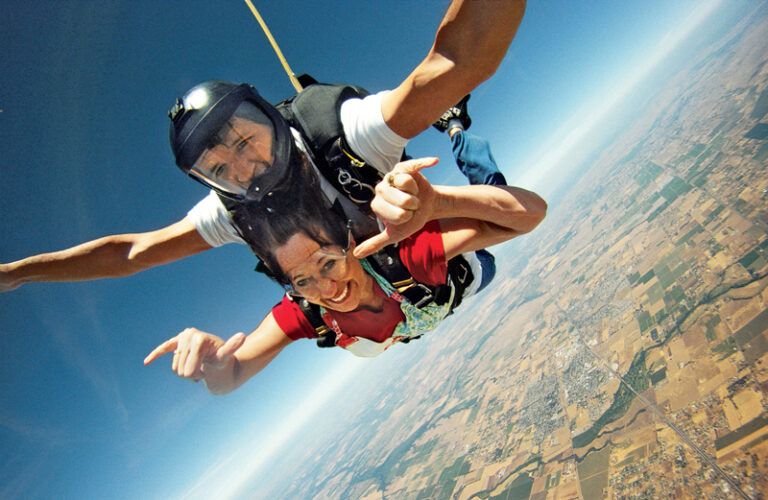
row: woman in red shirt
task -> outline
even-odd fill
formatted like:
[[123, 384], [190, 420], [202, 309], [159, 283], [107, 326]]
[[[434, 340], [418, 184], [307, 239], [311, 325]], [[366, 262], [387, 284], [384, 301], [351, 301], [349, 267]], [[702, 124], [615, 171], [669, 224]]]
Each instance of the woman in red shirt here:
[[[388, 220], [397, 220], [400, 224], [387, 227], [382, 233], [357, 245], [347, 233], [325, 219], [311, 221], [305, 212], [293, 213], [294, 223], [274, 224], [275, 230], [256, 229], [256, 251], [277, 279], [296, 293], [325, 310], [324, 320], [337, 332], [337, 344], [361, 355], [374, 355], [410, 333], [410, 322], [426, 321], [428, 328], [441, 319], [439, 310], [433, 318], [410, 317], [406, 309], [360, 259], [389, 244], [399, 242], [400, 258], [417, 281], [435, 285], [445, 283], [448, 260], [460, 254], [488, 247], [532, 230], [544, 218], [546, 203], [534, 193], [510, 186], [433, 186], [419, 173], [421, 169], [435, 164], [437, 159], [403, 161], [377, 186], [372, 208], [377, 214], [386, 213]], [[298, 338], [315, 336], [313, 329], [295, 303], [285, 297], [249, 336], [239, 333], [226, 340], [190, 327], [157, 347], [144, 361], [147, 365], [163, 354], [174, 352], [172, 368], [180, 377], [205, 380], [210, 391], [216, 393], [229, 392], [260, 371], [286, 346]]]

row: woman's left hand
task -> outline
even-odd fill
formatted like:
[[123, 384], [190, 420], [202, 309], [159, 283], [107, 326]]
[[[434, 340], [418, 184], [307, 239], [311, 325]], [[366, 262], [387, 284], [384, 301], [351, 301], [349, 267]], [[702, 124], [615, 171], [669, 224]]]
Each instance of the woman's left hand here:
[[386, 246], [401, 241], [419, 230], [432, 218], [436, 194], [430, 183], [420, 172], [424, 168], [430, 167], [438, 163], [438, 158], [431, 157], [405, 161], [397, 164], [376, 187], [376, 194], [371, 203], [372, 210], [384, 224], [385, 228], [381, 233], [357, 245], [353, 253], [356, 258], [363, 258], [376, 252]]

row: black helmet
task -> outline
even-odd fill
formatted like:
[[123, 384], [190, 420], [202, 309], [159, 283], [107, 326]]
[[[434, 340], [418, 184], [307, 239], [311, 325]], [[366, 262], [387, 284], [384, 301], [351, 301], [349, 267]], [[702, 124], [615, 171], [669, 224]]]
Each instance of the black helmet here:
[[289, 125], [276, 109], [259, 95], [251, 85], [216, 81], [208, 81], [195, 86], [176, 102], [168, 113], [171, 120], [170, 131], [170, 141], [177, 165], [187, 174], [226, 197], [238, 201], [259, 201], [290, 175], [291, 159], [296, 153]]

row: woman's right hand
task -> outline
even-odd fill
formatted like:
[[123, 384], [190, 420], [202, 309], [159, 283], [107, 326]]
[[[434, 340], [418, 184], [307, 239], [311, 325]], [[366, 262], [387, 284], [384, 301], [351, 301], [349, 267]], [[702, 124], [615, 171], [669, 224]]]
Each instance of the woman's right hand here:
[[235, 352], [242, 346], [246, 339], [245, 334], [241, 333], [236, 334], [226, 341], [217, 336], [201, 331], [195, 328], [187, 328], [174, 337], [157, 346], [144, 360], [144, 366], [148, 365], [163, 355], [173, 353], [171, 369], [180, 377], [192, 379], [196, 381], [206, 378], [206, 374], [231, 368]]
[[439, 162], [434, 156], [400, 162], [377, 185], [375, 190], [376, 194], [371, 203], [371, 209], [385, 227], [382, 232], [357, 245], [353, 252], [354, 256], [359, 259], [366, 257], [380, 250], [386, 246], [401, 241], [422, 228], [432, 217], [435, 206], [437, 194], [427, 179], [421, 174], [421, 170], [433, 166]]

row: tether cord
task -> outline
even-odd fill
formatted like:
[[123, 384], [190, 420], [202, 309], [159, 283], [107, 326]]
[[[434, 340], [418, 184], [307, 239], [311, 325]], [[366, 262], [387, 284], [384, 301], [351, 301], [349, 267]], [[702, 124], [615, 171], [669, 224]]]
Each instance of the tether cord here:
[[270, 31], [264, 20], [256, 8], [250, 0], [244, 0], [261, 27], [274, 50], [283, 67], [296, 91], [299, 92], [303, 90], [302, 86], [299, 82], [282, 53], [276, 41]]

